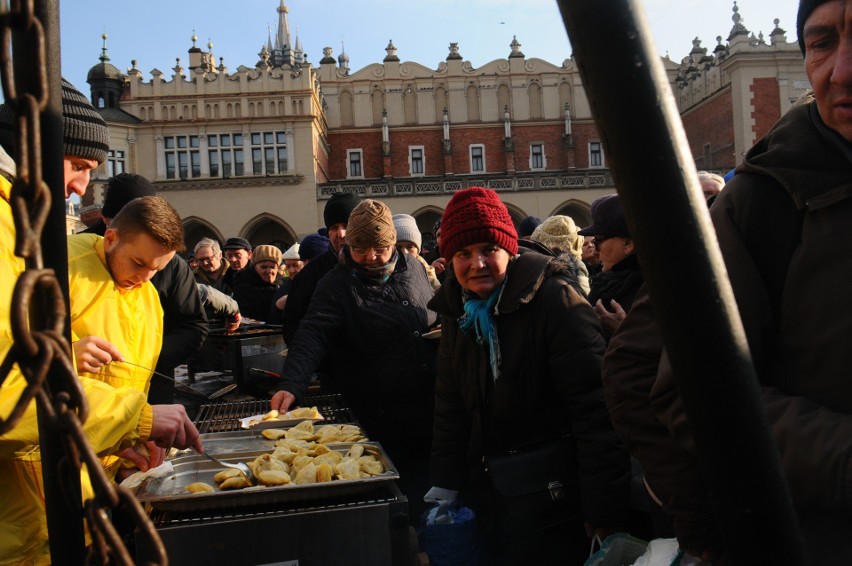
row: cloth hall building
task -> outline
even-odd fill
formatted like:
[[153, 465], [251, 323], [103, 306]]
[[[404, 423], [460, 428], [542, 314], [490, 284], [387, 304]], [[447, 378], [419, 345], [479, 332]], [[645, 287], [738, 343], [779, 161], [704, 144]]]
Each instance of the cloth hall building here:
[[[93, 102], [110, 126], [111, 144], [108, 161], [98, 171], [82, 204], [82, 220], [96, 220], [107, 178], [122, 171], [141, 173], [175, 206], [184, 221], [188, 248], [205, 235], [219, 240], [240, 235], [255, 245], [273, 243], [285, 248], [321, 226], [324, 203], [334, 192], [346, 191], [385, 201], [395, 213], [413, 214], [426, 237], [455, 190], [478, 184], [498, 190], [516, 222], [529, 215], [568, 214], [581, 226], [590, 223], [590, 202], [615, 190], [607, 159], [574, 59], [554, 63], [525, 56], [516, 37], [507, 47], [507, 57], [476, 66], [463, 58], [463, 45], [451, 42], [446, 59], [436, 65], [402, 61], [392, 40], [385, 46], [383, 59], [359, 69], [350, 69], [348, 56], [326, 47], [319, 63], [308, 63], [299, 39], [291, 35], [288, 8], [279, 0], [277, 33], [263, 44], [255, 64], [230, 70], [214, 56], [211, 43], [203, 51], [194, 35], [187, 55], [166, 73], [154, 68], [146, 78], [133, 61], [125, 73], [110, 63], [106, 46], [87, 76]], [[798, 46], [776, 23], [768, 41], [746, 30], [733, 3], [733, 26], [725, 42], [721, 36], [711, 54], [696, 38], [691, 52], [678, 64], [666, 57], [662, 61], [676, 98], [698, 168], [723, 172], [735, 166], [750, 147], [808, 87]]]

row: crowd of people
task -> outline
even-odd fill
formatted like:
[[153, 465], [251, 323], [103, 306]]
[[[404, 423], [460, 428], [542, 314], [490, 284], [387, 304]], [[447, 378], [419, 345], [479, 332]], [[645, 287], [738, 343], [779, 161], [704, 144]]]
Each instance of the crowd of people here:
[[[485, 564], [581, 564], [589, 553], [589, 540], [625, 530], [643, 537], [676, 537], [682, 549], [704, 561], [727, 560], [716, 514], [643, 277], [641, 256], [617, 194], [595, 199], [587, 227], [564, 215], [514, 221], [497, 192], [476, 186], [456, 191], [426, 242], [413, 216], [393, 213], [384, 202], [336, 192], [325, 204], [322, 228], [287, 249], [238, 237], [199, 240], [183, 260], [184, 236], [179, 215], [143, 176], [122, 173], [109, 181], [101, 222], [68, 239], [70, 314], [75, 367], [92, 408], [84, 429], [114, 478], [160, 464], [167, 447], [204, 449], [169, 380], [153, 380], [149, 367], [168, 374], [200, 348], [212, 323], [234, 331], [245, 318], [280, 325], [288, 348], [279, 385], [270, 394], [271, 408], [284, 411], [303, 402], [309, 385], [317, 379], [323, 392], [342, 393], [369, 437], [381, 443], [398, 469], [413, 525], [429, 512], [473, 508]], [[729, 182], [712, 173], [699, 173], [762, 388], [767, 416], [812, 563], [841, 564], [852, 558], [843, 536], [851, 524], [852, 389], [842, 385], [848, 361], [845, 279], [850, 238], [843, 237], [852, 191], [852, 0], [800, 0], [798, 34], [813, 92], [799, 100], [749, 152]], [[15, 429], [0, 437], [0, 507], [0, 564], [49, 562], [35, 404]], [[90, 171], [105, 159], [109, 138], [105, 122], [72, 85], [63, 81], [65, 195], [84, 193]], [[0, 352], [13, 348], [9, 317], [12, 288], [24, 266], [13, 250], [15, 230], [9, 200], [17, 153], [11, 110], [0, 106]], [[15, 366], [0, 387], [0, 416], [5, 418], [27, 382]]]

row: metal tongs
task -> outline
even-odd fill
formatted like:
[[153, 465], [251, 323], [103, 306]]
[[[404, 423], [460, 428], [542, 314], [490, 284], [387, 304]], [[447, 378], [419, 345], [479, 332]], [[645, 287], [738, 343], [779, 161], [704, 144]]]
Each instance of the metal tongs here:
[[148, 371], [149, 371], [153, 374], [173, 382], [186, 388], [191, 393], [206, 400], [215, 400], [230, 392], [238, 386], [235, 382], [219, 389], [208, 395], [185, 384], [176, 380], [175, 378], [138, 364], [124, 360], [118, 362], [129, 365]]
[[199, 454], [219, 465], [225, 467], [239, 470], [251, 483], [254, 483], [254, 476], [250, 468], [245, 463], [239, 462], [234, 464], [223, 462], [205, 452], [195, 450]]

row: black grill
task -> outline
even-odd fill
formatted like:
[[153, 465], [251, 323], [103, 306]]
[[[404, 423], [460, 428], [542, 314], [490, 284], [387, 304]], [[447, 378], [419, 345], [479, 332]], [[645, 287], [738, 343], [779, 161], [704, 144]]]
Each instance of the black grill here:
[[[270, 410], [270, 399], [251, 399], [241, 401], [206, 404], [199, 408], [195, 424], [200, 433], [227, 432], [241, 430], [240, 418], [265, 413]], [[353, 423], [357, 422], [354, 414], [343, 399], [342, 395], [337, 394], [306, 396], [301, 406], [309, 407], [316, 406], [328, 424], [337, 423]]]

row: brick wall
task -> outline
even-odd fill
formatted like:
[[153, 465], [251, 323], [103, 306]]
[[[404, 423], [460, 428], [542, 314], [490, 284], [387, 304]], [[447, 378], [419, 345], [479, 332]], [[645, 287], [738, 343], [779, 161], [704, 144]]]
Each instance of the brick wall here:
[[[697, 106], [681, 117], [697, 169], [729, 169], [735, 166], [734, 131], [731, 90], [729, 86], [725, 92]], [[710, 144], [710, 160], [705, 158], [705, 145]]]
[[[443, 132], [441, 128], [390, 130], [389, 135], [391, 148], [392, 175], [396, 178], [409, 177], [409, 147], [414, 146], [423, 146], [425, 155], [425, 175], [470, 174], [470, 146], [476, 144], [484, 145], [486, 173], [505, 173], [507, 169], [503, 138], [504, 128], [501, 123], [476, 127], [461, 127], [451, 128], [450, 137], [452, 143], [451, 170], [446, 170], [442, 144]], [[546, 125], [532, 125], [514, 124], [511, 130], [516, 149], [511, 155], [516, 172], [529, 171], [530, 147], [531, 143], [544, 143], [546, 170], [564, 170], [570, 167], [588, 168], [588, 141], [601, 141], [593, 124], [578, 124], [573, 127], [574, 149], [567, 149], [563, 142], [564, 124], [559, 122]], [[331, 146], [328, 169], [331, 180], [342, 180], [347, 178], [347, 150], [360, 148], [363, 152], [363, 170], [365, 178], [381, 178], [383, 174], [381, 135], [379, 129], [360, 132], [329, 133], [329, 142]]]
[[751, 142], [755, 142], [765, 135], [771, 127], [781, 116], [780, 96], [777, 78], [756, 78], [750, 86], [751, 97], [754, 138]]

